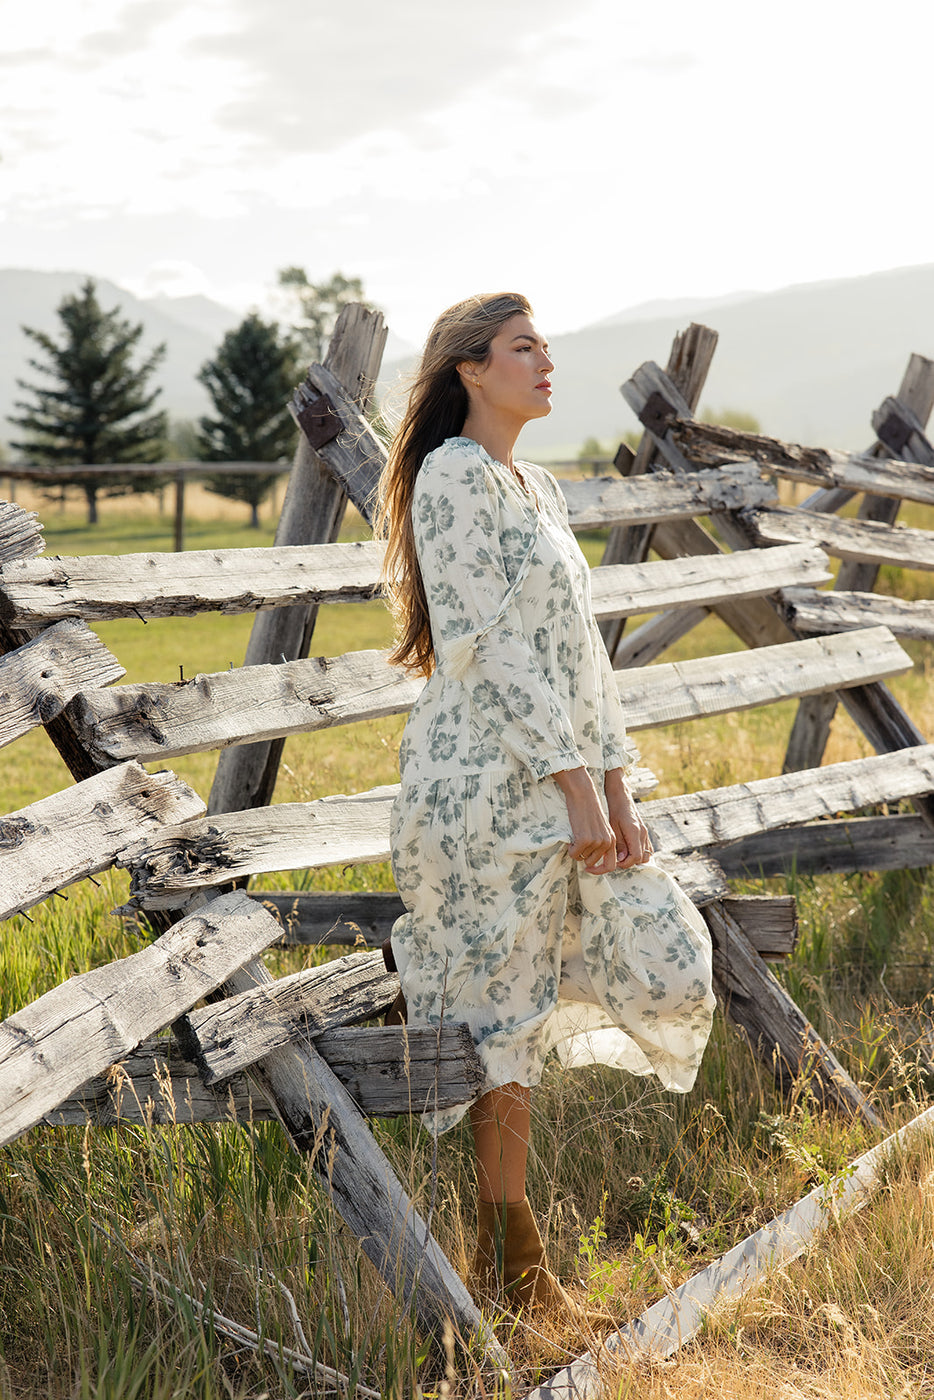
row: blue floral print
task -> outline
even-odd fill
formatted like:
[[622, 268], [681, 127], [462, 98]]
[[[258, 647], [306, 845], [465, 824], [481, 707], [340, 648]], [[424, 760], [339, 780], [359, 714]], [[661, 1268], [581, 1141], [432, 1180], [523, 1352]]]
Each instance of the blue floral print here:
[[[418, 476], [413, 505], [416, 545], [428, 600], [437, 665], [411, 714], [400, 749], [401, 789], [393, 814], [392, 847], [396, 883], [408, 911], [394, 925], [392, 942], [412, 1026], [467, 1021], [491, 1088], [511, 1082], [534, 1085], [552, 1048], [569, 1066], [599, 1061], [642, 1075], [655, 1073], [666, 1088], [686, 1092], [694, 1082], [712, 1020], [710, 939], [701, 916], [672, 879], [651, 863], [605, 876], [590, 875], [568, 856], [570, 829], [565, 801], [553, 773], [586, 764], [601, 791], [604, 771], [634, 764], [613, 674], [592, 612], [589, 569], [569, 528], [563, 496], [549, 472], [520, 462], [522, 482], [469, 438], [451, 438], [427, 457]], [[466, 1109], [424, 1114], [428, 1129], [440, 1133], [456, 1123]]]

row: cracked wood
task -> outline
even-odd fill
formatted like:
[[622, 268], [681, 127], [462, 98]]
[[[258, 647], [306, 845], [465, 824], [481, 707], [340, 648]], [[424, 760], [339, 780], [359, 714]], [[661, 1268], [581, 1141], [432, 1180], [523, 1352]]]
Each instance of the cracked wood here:
[[151, 774], [134, 761], [95, 776], [0, 819], [0, 919], [30, 908], [54, 891], [111, 866], [118, 855], [133, 839], [200, 814], [205, 809], [202, 800], [171, 772]]
[[92, 691], [125, 675], [124, 668], [85, 623], [74, 618], [53, 625], [30, 642], [0, 659], [0, 747], [37, 727], [54, 719], [80, 691]]
[[658, 849], [683, 852], [714, 847], [760, 832], [859, 810], [864, 807], [934, 792], [934, 745], [921, 745], [880, 755], [691, 794], [646, 802], [640, 810]]
[[[95, 761], [104, 767], [134, 756], [144, 762], [406, 712], [416, 700], [424, 682], [386, 663], [386, 653], [373, 651], [202, 675], [185, 682], [118, 687], [78, 696], [67, 711], [74, 730]], [[885, 628], [876, 627], [842, 638], [812, 639], [769, 648], [617, 673], [616, 681], [629, 726], [633, 730], [769, 703], [788, 697], [865, 682], [909, 670], [912, 663]]]
[[92, 1076], [100, 1073], [147, 1037], [187, 1010], [278, 937], [277, 921], [240, 890], [219, 897], [205, 910], [188, 916], [151, 945], [128, 957], [77, 976], [55, 988], [0, 1024], [0, 1146], [15, 1139], [72, 1094]]
[[[183, 1055], [174, 1038], [156, 1034], [102, 1074], [90, 1079], [40, 1121], [49, 1126], [140, 1124], [181, 1124], [236, 1121], [246, 1124], [277, 1119], [265, 1095], [238, 1073], [215, 1088], [205, 1086], [194, 1063]], [[376, 1027], [324, 1032], [315, 1038], [314, 1047], [351, 1095], [363, 1113], [376, 1117], [400, 1116], [421, 1111], [428, 1105], [447, 1108], [474, 1098], [477, 1091], [477, 1056], [468, 1030], [460, 1023], [435, 1030]]]
[[806, 512], [785, 507], [745, 513], [744, 517], [761, 543], [786, 544], [794, 541], [815, 546], [840, 559], [853, 559], [911, 569], [934, 570], [934, 535], [924, 530]]
[[[269, 809], [222, 814], [168, 828], [120, 853], [119, 863], [132, 871], [132, 897], [147, 909], [174, 908], [189, 892], [264, 872], [388, 861], [390, 811], [398, 787], [388, 786], [350, 797], [336, 795], [306, 804], [277, 804]], [[727, 890], [718, 867], [703, 860], [684, 860], [679, 853], [659, 853], [659, 858], [695, 902], [717, 897]]]
[[840, 488], [934, 505], [934, 466], [894, 459], [880, 458], [868, 453], [850, 453], [783, 442], [763, 435], [741, 432], [723, 426], [678, 418], [671, 422], [669, 430], [680, 449], [699, 467], [718, 467], [728, 461], [751, 460], [780, 476], [829, 488]]

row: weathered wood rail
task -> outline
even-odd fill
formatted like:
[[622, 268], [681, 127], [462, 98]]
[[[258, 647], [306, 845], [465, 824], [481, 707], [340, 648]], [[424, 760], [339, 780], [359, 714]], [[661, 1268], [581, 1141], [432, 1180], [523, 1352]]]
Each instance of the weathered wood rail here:
[[[19, 914], [73, 881], [115, 865], [130, 870], [132, 899], [162, 935], [129, 959], [68, 981], [0, 1025], [0, 1142], [40, 1122], [206, 1122], [277, 1117], [298, 1149], [311, 1152], [329, 1132], [334, 1203], [390, 1286], [398, 1288], [427, 1327], [446, 1315], [465, 1333], [484, 1330], [479, 1314], [402, 1191], [366, 1127], [364, 1115], [415, 1112], [472, 1100], [482, 1079], [464, 1027], [407, 1031], [362, 1025], [383, 1012], [399, 987], [376, 954], [361, 951], [274, 983], [257, 957], [273, 941], [378, 945], [400, 910], [394, 895], [222, 892], [253, 874], [386, 860], [393, 787], [269, 808], [282, 744], [291, 735], [408, 710], [422, 684], [389, 667], [382, 652], [308, 657], [318, 606], [378, 597], [382, 546], [336, 539], [348, 499], [368, 518], [383, 453], [363, 414], [386, 338], [380, 317], [351, 307], [322, 366], [313, 366], [292, 407], [303, 433], [273, 548], [47, 560], [35, 516], [0, 503], [0, 745], [42, 724], [69, 744], [76, 787], [0, 819], [0, 918]], [[803, 697], [824, 715], [841, 699], [879, 754], [677, 797], [652, 798], [655, 776], [641, 769], [634, 781], [662, 863], [704, 911], [714, 944], [716, 989], [725, 1009], [784, 1087], [806, 1076], [821, 1104], [877, 1122], [874, 1110], [765, 965], [795, 946], [794, 901], [731, 895], [727, 877], [761, 872], [882, 869], [927, 862], [934, 853], [934, 752], [882, 684], [912, 664], [894, 637], [934, 637], [934, 604], [879, 597], [854, 587], [826, 593], [828, 554], [874, 569], [882, 562], [915, 569], [934, 568], [932, 534], [892, 527], [899, 500], [934, 504], [934, 453], [922, 430], [931, 376], [917, 357], [897, 399], [887, 400], [873, 420], [882, 443], [866, 455], [805, 448], [698, 424], [692, 418], [717, 339], [697, 326], [675, 342], [667, 374], [644, 365], [623, 388], [647, 429], [637, 454], [618, 454], [619, 478], [562, 484], [573, 528], [611, 530], [603, 563], [592, 571], [592, 593], [631, 728], [636, 731]], [[205, 611], [257, 613], [244, 667], [173, 684], [112, 685], [124, 673], [87, 624], [111, 618], [183, 616]], [[712, 611], [729, 623], [746, 650], [647, 667]], [[170, 773], [148, 774], [141, 764], [205, 750], [221, 751], [209, 806]], [[819, 485], [809, 510], [778, 507], [772, 474]], [[889, 504], [850, 522], [830, 514], [857, 491]], [[919, 815], [850, 816], [911, 800]], [[627, 618], [650, 617], [627, 635]]]
[[[416, 699], [424, 683], [387, 664], [386, 653], [371, 651], [200, 675], [183, 682], [116, 687], [80, 693], [68, 710], [76, 732], [99, 764], [106, 766], [134, 757], [144, 762], [407, 712]], [[884, 626], [749, 651], [662, 665], [638, 673], [618, 672], [617, 685], [631, 731], [772, 703], [785, 698], [873, 681], [911, 669], [912, 662]]]

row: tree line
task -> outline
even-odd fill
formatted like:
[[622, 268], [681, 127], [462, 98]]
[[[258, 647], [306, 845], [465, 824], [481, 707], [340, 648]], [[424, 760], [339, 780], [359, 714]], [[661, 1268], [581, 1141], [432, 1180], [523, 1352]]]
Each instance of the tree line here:
[[[87, 278], [77, 293], [65, 296], [55, 311], [61, 326], [57, 337], [28, 326], [21, 328], [39, 352], [28, 359], [29, 368], [41, 376], [43, 383], [16, 380], [25, 397], [16, 401], [9, 420], [22, 435], [10, 444], [32, 465], [60, 472], [63, 484], [75, 467], [102, 464], [146, 464], [165, 460], [169, 435], [169, 416], [155, 405], [162, 391], [150, 383], [167, 350], [163, 342], [142, 359], [137, 351], [145, 326], [124, 319], [119, 306], [106, 310], [99, 303], [95, 279]], [[224, 336], [214, 355], [201, 366], [197, 376], [212, 403], [213, 413], [200, 416], [191, 438], [192, 456], [209, 464], [237, 461], [287, 463], [295, 450], [296, 432], [287, 404], [304, 362], [321, 360], [341, 308], [349, 302], [365, 301], [362, 280], [336, 272], [329, 280], [313, 284], [300, 266], [281, 270], [278, 285], [288, 294], [293, 308], [292, 324], [285, 328], [252, 312]], [[206, 475], [205, 484], [214, 493], [243, 502], [251, 509], [251, 525], [259, 527], [258, 508], [272, 489], [276, 473], [234, 475], [220, 471]], [[81, 480], [91, 525], [98, 520], [98, 497], [155, 489], [152, 478], [119, 475]]]

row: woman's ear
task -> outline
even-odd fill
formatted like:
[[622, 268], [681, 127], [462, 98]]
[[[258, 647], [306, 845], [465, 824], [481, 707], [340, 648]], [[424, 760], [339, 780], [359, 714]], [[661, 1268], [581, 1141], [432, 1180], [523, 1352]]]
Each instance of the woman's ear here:
[[466, 388], [473, 387], [480, 387], [479, 375], [481, 367], [476, 362], [460, 362], [456, 367], [458, 372]]

